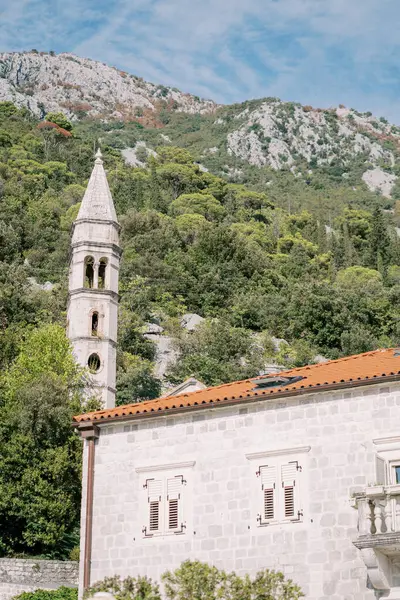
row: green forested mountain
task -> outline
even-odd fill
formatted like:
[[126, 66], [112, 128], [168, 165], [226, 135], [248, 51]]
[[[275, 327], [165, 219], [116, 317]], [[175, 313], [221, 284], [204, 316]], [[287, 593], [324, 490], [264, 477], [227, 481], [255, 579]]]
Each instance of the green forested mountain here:
[[[123, 258], [121, 267], [118, 366], [118, 402], [124, 403], [158, 396], [162, 384], [153, 374], [155, 345], [143, 335], [145, 322], [161, 323], [166, 334], [175, 337], [180, 356], [167, 377], [174, 384], [193, 374], [208, 385], [257, 375], [270, 360], [285, 365], [303, 365], [319, 354], [332, 358], [399, 343], [400, 249], [396, 226], [396, 183], [389, 198], [370, 190], [361, 178], [366, 168], [377, 168], [395, 177], [398, 161], [397, 144], [391, 139], [390, 155], [371, 157], [370, 151], [342, 154], [329, 161], [297, 152], [295, 169], [288, 165], [257, 164], [230, 151], [228, 136], [244, 125], [242, 111], [260, 109], [260, 103], [220, 108], [213, 114], [183, 114], [165, 105], [158, 109], [156, 122], [147, 127], [140, 120], [103, 122], [90, 117], [71, 123], [63, 114], [48, 114], [45, 121], [5, 101], [0, 104], [0, 449], [0, 554], [28, 552], [65, 557], [76, 542], [76, 529], [79, 517], [79, 467], [80, 443], [69, 427], [71, 414], [89, 408], [81, 393], [83, 375], [74, 364], [64, 332], [66, 311], [69, 234], [93, 164], [94, 151], [99, 139], [122, 231]], [[206, 319], [192, 334], [179, 328], [179, 318], [186, 312], [196, 312]], [[277, 353], [271, 336], [288, 340]], [[252, 124], [245, 134], [261, 133]], [[123, 154], [139, 166], [127, 165]]]
[[[399, 248], [394, 211], [395, 200], [370, 192], [364, 184], [336, 175], [334, 165], [315, 167], [307, 177], [295, 177], [291, 171], [231, 162], [230, 170], [241, 170], [243, 183], [233, 183], [214, 155], [200, 163], [201, 139], [213, 135], [209, 116], [169, 113], [169, 121], [164, 129], [146, 128], [137, 123], [84, 121], [72, 125], [58, 115], [48, 115], [63, 127], [35, 119], [25, 110], [4, 102], [1, 106], [0, 138], [2, 299], [1, 304], [1, 366], [6, 367], [16, 358], [20, 341], [29, 329], [48, 322], [64, 323], [70, 227], [76, 215], [93, 162], [93, 150], [100, 138], [117, 211], [122, 225], [122, 245], [124, 249], [121, 277], [120, 358], [121, 377], [126, 381], [126, 370], [148, 370], [155, 351], [150, 342], [140, 335], [143, 322], [157, 320], [171, 333], [176, 333], [177, 318], [188, 310], [210, 319], [204, 327], [225, 327], [229, 336], [236, 327], [254, 346], [253, 332], [260, 333], [252, 359], [223, 376], [205, 375], [197, 365], [186, 365], [184, 345], [190, 341], [181, 339], [183, 357], [170, 377], [175, 381], [192, 372], [210, 384], [253, 373], [261, 367], [252, 364], [263, 345], [267, 354], [271, 351], [268, 335], [283, 338], [296, 346], [303, 362], [319, 352], [330, 358], [397, 342], [397, 288]], [[119, 148], [136, 147], [135, 156], [143, 167], [127, 166]], [[202, 361], [212, 360], [212, 345], [208, 341], [206, 351], [194, 335]], [[355, 179], [360, 157], [347, 164], [347, 172]], [[52, 290], [42, 289], [47, 280]]]

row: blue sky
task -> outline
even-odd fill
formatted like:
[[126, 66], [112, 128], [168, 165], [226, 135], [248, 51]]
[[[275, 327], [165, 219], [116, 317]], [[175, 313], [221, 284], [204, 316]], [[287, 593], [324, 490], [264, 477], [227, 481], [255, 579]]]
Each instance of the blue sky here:
[[155, 83], [164, 83], [225, 104], [256, 97], [273, 96], [321, 107], [333, 106], [340, 103], [362, 110], [369, 110], [400, 124], [400, 0], [0, 0], [0, 50], [13, 51], [30, 49], [66, 51], [105, 62], [140, 76]]

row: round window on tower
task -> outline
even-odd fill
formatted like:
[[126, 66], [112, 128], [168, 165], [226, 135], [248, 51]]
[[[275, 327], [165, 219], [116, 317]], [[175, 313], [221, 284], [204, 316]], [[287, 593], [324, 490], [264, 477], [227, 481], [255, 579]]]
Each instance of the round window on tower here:
[[100, 358], [98, 354], [94, 353], [93, 353], [89, 356], [88, 361], [88, 366], [91, 373], [95, 373], [99, 371], [101, 364]]

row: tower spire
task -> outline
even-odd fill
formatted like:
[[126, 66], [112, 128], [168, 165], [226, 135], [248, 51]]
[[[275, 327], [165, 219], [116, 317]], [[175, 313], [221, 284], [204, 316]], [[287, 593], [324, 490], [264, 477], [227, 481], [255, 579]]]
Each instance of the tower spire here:
[[99, 148], [96, 153], [94, 167], [91, 174], [87, 188], [85, 192], [77, 218], [77, 221], [82, 220], [102, 220], [118, 222], [112, 197], [103, 165], [102, 154]]

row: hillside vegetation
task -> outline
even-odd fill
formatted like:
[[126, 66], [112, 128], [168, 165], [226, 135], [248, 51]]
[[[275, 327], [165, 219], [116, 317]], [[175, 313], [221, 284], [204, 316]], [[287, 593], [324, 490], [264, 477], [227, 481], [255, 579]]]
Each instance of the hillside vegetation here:
[[[262, 110], [263, 100], [236, 107], [222, 107], [214, 114], [185, 114], [167, 106], [154, 109], [164, 128], [147, 127], [137, 119], [105, 121], [89, 118], [74, 121], [54, 112], [41, 121], [25, 108], [18, 108], [10, 102], [0, 102], [0, 455], [0, 553], [14, 555], [27, 552], [53, 557], [67, 557], [77, 541], [80, 489], [80, 442], [70, 429], [71, 415], [97, 405], [95, 400], [83, 400], [82, 387], [85, 375], [75, 366], [65, 334], [70, 227], [77, 214], [93, 164], [94, 153], [99, 137], [109, 180], [122, 228], [121, 243], [124, 251], [121, 265], [118, 358], [118, 403], [138, 401], [159, 395], [163, 382], [154, 375], [155, 346], [144, 334], [146, 322], [159, 323], [176, 342], [179, 358], [166, 375], [169, 383], [178, 383], [193, 374], [208, 386], [256, 375], [271, 361], [286, 366], [304, 365], [318, 354], [331, 358], [399, 344], [400, 248], [396, 227], [396, 183], [389, 198], [370, 191], [361, 179], [370, 166], [394, 176], [399, 162], [395, 141], [387, 153], [376, 159], [366, 152], [337, 152], [335, 160], [313, 159], [298, 151], [295, 173], [288, 165], [256, 164], [228, 143], [253, 112]], [[205, 319], [193, 333], [179, 327], [179, 319], [186, 312], [196, 312]], [[128, 149], [138, 167], [129, 167], [120, 151]], [[277, 351], [271, 337], [286, 339]], [[259, 127], [245, 132], [259, 136]], [[286, 141], [292, 157], [294, 144]]]
[[[303, 363], [319, 353], [332, 358], [397, 342], [399, 243], [395, 227], [396, 216], [383, 209], [394, 202], [372, 193], [361, 185], [356, 188], [321, 166], [305, 181], [286, 171], [247, 166], [245, 185], [211, 173], [219, 166], [208, 162], [209, 170], [197, 163], [199, 147], [180, 148], [167, 141], [157, 146], [159, 132], [133, 124], [102, 124], [91, 119], [74, 127], [62, 115], [48, 114], [56, 123], [37, 121], [30, 113], [7, 102], [0, 104], [1, 252], [3, 285], [1, 306], [1, 365], [6, 368], [16, 358], [20, 341], [30, 328], [49, 321], [64, 325], [70, 227], [76, 215], [93, 163], [93, 149], [100, 136], [108, 175], [122, 229], [121, 301], [119, 363], [121, 377], [130, 390], [127, 372], [150, 373], [155, 347], [141, 335], [144, 322], [157, 321], [170, 333], [178, 336], [182, 356], [169, 375], [173, 382], [193, 373], [209, 385], [257, 373], [272, 353], [270, 336], [286, 339], [295, 350], [290, 348], [294, 363]], [[120, 138], [145, 139], [147, 146], [142, 146], [141, 167], [129, 167], [118, 149]], [[178, 317], [190, 310], [207, 319], [196, 334], [185, 336], [177, 328]], [[214, 338], [221, 340], [224, 333], [231, 342], [220, 344], [233, 355], [226, 356], [226, 373], [220, 359], [220, 348], [205, 340], [218, 328], [222, 331]], [[164, 129], [170, 136], [173, 126], [178, 136], [180, 122], [190, 123], [199, 116], [172, 115], [178, 120]], [[188, 132], [181, 135], [183, 145], [188, 146]]]

